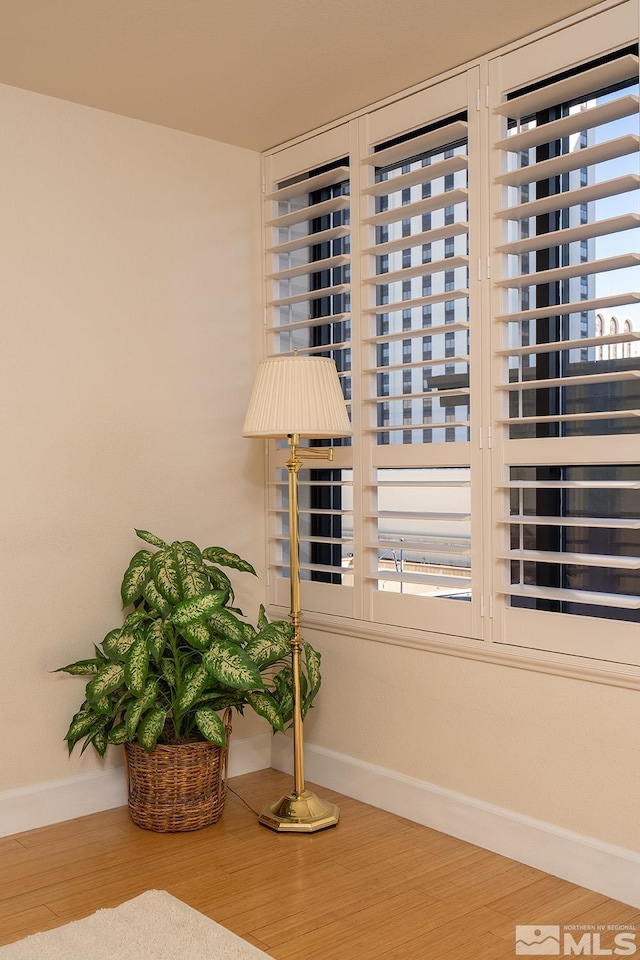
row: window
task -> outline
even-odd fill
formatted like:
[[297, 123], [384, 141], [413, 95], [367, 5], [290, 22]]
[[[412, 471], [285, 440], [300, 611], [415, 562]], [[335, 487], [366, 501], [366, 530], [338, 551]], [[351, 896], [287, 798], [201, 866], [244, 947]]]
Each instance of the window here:
[[[637, 438], [640, 422], [640, 354], [630, 332], [640, 328], [640, 266], [638, 80], [637, 46], [631, 46], [508, 92], [495, 107], [495, 146], [503, 170], [496, 174], [495, 247], [500, 272], [493, 285], [499, 347], [496, 353], [499, 396], [495, 416], [500, 441], [496, 455], [497, 503], [503, 502], [499, 554], [497, 640], [627, 662], [639, 662], [640, 650], [633, 633], [640, 618], [640, 448]], [[633, 320], [626, 334], [619, 334], [614, 312], [622, 308]], [[615, 630], [603, 637], [603, 621], [616, 621]], [[616, 348], [625, 338], [630, 347], [627, 357]], [[522, 184], [529, 188], [523, 202]]]
[[[352, 441], [336, 441], [332, 467], [301, 472], [302, 606], [320, 617], [349, 617], [400, 643], [407, 627], [415, 643], [474, 644], [511, 656], [571, 655], [595, 663], [640, 664], [640, 454], [640, 193], [637, 23], [632, 3], [622, 3], [564, 28], [532, 39], [298, 143], [266, 155], [267, 351], [319, 353], [335, 357], [354, 426]], [[285, 455], [271, 449], [270, 560], [273, 602], [288, 605]]]
[[[267, 198], [270, 215], [267, 222], [269, 237], [267, 249], [269, 296], [267, 303], [270, 352], [330, 356], [336, 361], [346, 401], [351, 399], [350, 220], [349, 158], [343, 156], [297, 175], [276, 181]], [[336, 459], [330, 468], [300, 470], [300, 562], [302, 580], [317, 584], [348, 584], [353, 553], [352, 482], [347, 441], [334, 441], [345, 448], [345, 456]], [[288, 493], [287, 476], [280, 451], [276, 456], [270, 500], [271, 523], [269, 565], [276, 584], [276, 600], [283, 601], [282, 589], [289, 575], [288, 536]]]

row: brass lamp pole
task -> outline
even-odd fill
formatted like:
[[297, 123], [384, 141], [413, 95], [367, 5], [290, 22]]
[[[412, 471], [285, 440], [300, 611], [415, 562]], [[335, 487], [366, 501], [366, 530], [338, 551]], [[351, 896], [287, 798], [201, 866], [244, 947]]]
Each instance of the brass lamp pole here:
[[299, 448], [300, 436], [315, 437], [334, 437], [350, 435], [351, 429], [334, 361], [320, 357], [296, 357], [278, 357], [263, 361], [258, 372], [244, 426], [243, 435], [255, 437], [287, 437], [291, 453], [287, 462], [289, 501], [289, 554], [292, 636], [294, 782], [292, 791], [274, 803], [267, 804], [261, 811], [259, 822], [279, 832], [314, 832], [337, 824], [339, 817], [338, 806], [320, 798], [305, 788], [301, 677], [302, 640], [300, 634], [301, 609], [300, 590], [298, 486], [298, 474], [304, 459], [333, 459], [333, 448]]

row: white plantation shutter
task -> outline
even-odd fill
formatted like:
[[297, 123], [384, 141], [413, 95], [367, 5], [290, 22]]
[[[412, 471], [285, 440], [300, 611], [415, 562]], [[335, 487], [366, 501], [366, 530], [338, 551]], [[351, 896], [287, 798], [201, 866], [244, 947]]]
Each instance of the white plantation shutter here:
[[[637, 0], [623, 0], [531, 38], [269, 153], [264, 157], [266, 354], [322, 354], [335, 358], [353, 425], [353, 438], [334, 441], [334, 462], [307, 461], [300, 474], [302, 604], [315, 626], [344, 632], [344, 618], [352, 618], [355, 635], [479, 656], [499, 656], [599, 676], [626, 676], [640, 665], [640, 134]], [[272, 601], [285, 608], [289, 606], [287, 448], [271, 444], [269, 456], [269, 569]]]
[[[431, 112], [419, 113], [422, 100], [410, 98], [376, 119], [375, 132], [405, 129], [406, 116], [420, 117], [420, 125], [398, 136], [377, 140], [362, 157], [362, 204], [363, 294], [362, 309], [363, 439], [366, 468], [363, 520], [365, 560], [363, 574], [373, 620], [470, 636], [481, 634], [472, 589], [471, 355], [470, 226], [477, 198], [470, 198], [469, 165], [475, 162], [475, 129], [471, 137], [466, 78], [430, 90]], [[443, 117], [442, 102], [454, 108]]]
[[[527, 50], [531, 75], [525, 79], [525, 64], [519, 62], [520, 89], [499, 88], [509, 77], [509, 64], [493, 63], [493, 276], [496, 457], [497, 640], [514, 645], [526, 645], [636, 663], [640, 654], [635, 636], [640, 615], [640, 182], [637, 48], [620, 41], [619, 48], [537, 82], [546, 40]], [[606, 620], [615, 621], [615, 631], [603, 635]]]
[[[343, 142], [345, 156], [317, 153], [317, 163], [302, 172], [292, 168], [291, 174], [270, 165], [270, 178], [265, 199], [266, 301], [267, 354], [327, 355], [335, 359], [346, 401], [351, 401], [351, 315], [350, 178], [348, 144]], [[353, 519], [350, 441], [334, 441], [334, 462], [314, 461], [309, 468], [305, 465], [299, 475], [300, 539], [300, 564], [303, 604], [307, 609], [320, 610], [330, 607], [337, 612], [352, 614]], [[288, 483], [285, 463], [289, 449], [273, 445], [271, 457], [269, 566], [274, 599], [285, 606], [289, 603]]]

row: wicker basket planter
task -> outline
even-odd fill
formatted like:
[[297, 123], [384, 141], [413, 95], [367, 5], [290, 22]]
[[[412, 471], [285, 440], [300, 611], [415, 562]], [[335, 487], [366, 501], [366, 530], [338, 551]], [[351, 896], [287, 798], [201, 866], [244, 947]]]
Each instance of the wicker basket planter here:
[[[228, 750], [205, 741], [192, 741], [172, 744], [160, 744], [149, 754], [137, 743], [125, 743], [126, 766], [128, 777], [128, 801], [130, 816], [134, 823], [144, 829], [162, 833], [193, 831], [215, 824], [222, 816], [226, 793], [226, 770]], [[226, 715], [227, 739], [231, 731], [230, 716]]]

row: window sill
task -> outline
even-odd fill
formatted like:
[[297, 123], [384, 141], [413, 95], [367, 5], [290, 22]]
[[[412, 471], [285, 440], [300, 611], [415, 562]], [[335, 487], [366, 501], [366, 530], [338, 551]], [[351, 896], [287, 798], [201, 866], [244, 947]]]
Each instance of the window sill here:
[[[476, 640], [357, 620], [325, 613], [303, 612], [302, 628], [338, 635], [354, 636], [366, 640], [499, 665], [593, 682], [629, 689], [640, 690], [640, 667], [634, 665], [600, 660], [528, 648], [515, 647], [507, 644]], [[287, 610], [282, 607], [272, 607], [273, 615], [286, 620]]]

